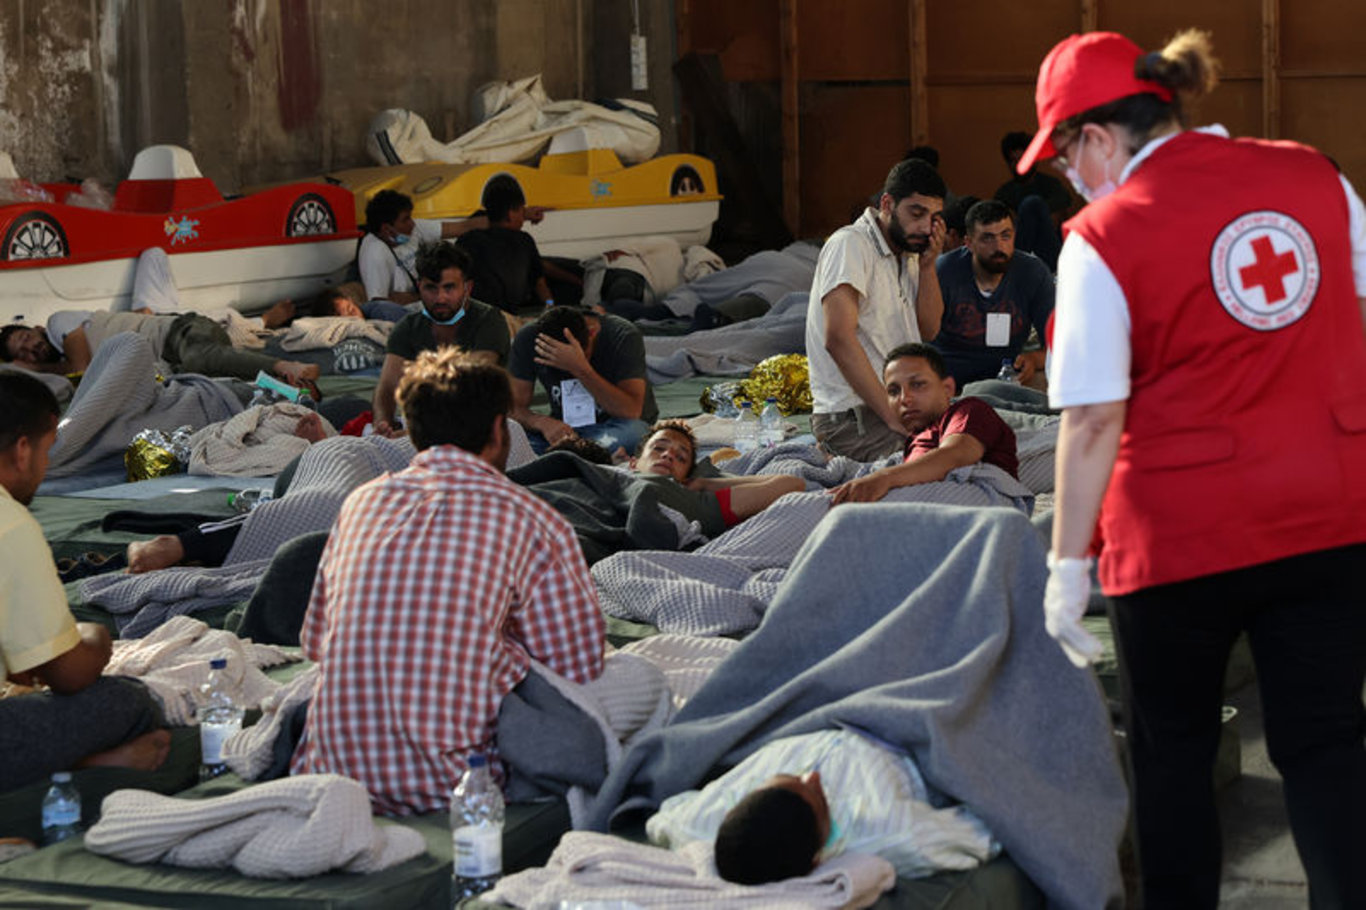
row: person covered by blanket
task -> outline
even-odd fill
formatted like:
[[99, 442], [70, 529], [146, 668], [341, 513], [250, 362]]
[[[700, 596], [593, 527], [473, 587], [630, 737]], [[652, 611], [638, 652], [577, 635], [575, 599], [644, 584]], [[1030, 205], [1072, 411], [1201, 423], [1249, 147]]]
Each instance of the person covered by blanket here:
[[489, 754], [496, 777], [503, 777], [495, 743], [497, 714], [503, 697], [523, 679], [534, 659], [575, 683], [587, 682], [602, 673], [605, 627], [596, 592], [571, 526], [553, 509], [503, 476], [510, 445], [508, 423], [512, 392], [503, 369], [448, 347], [420, 355], [404, 376], [397, 392], [417, 454], [408, 468], [358, 487], [345, 501], [323, 552], [300, 637], [305, 655], [319, 664], [320, 679], [292, 765], [293, 773], [340, 773], [364, 783], [379, 813], [401, 815], [444, 810], [472, 752]]
[[994, 464], [1018, 480], [1018, 463], [1015, 434], [988, 403], [969, 395], [954, 400], [955, 384], [939, 351], [930, 344], [914, 343], [900, 346], [889, 353], [883, 372], [886, 398], [908, 436], [904, 447], [903, 462], [845, 483], [831, 490], [831, 504], [879, 501], [895, 488], [944, 480], [954, 469], [978, 463]]
[[1049, 399], [1063, 410], [1057, 446], [1056, 501], [1044, 608], [1047, 628], [1078, 667], [1101, 659], [1102, 644], [1080, 624], [1090, 597], [1092, 552], [1114, 625], [1132, 776], [1137, 857], [1145, 907], [1213, 908], [1220, 903], [1221, 831], [1212, 770], [1219, 741], [1226, 665], [1237, 638], [1246, 632], [1255, 659], [1269, 755], [1283, 779], [1290, 828], [1308, 879], [1311, 907], [1366, 907], [1366, 704], [1366, 615], [1359, 577], [1366, 555], [1366, 332], [1366, 205], [1330, 158], [1297, 143], [1231, 138], [1222, 127], [1186, 129], [1184, 105], [1215, 88], [1218, 70], [1207, 33], [1191, 30], [1151, 53], [1114, 31], [1069, 36], [1054, 47], [1041, 64], [1035, 90], [1039, 129], [1016, 170], [1053, 156], [1089, 203], [1069, 223], [1059, 262]]
[[8, 790], [41, 781], [53, 772], [102, 765], [154, 770], [165, 761], [171, 741], [160, 708], [144, 686], [134, 680], [101, 675], [112, 653], [111, 635], [102, 624], [75, 622], [42, 529], [27, 509], [45, 473], [48, 453], [57, 434], [59, 407], [53, 395], [38, 379], [18, 373], [0, 374], [0, 551], [5, 554], [0, 566], [0, 789]]
[[506, 360], [509, 348], [509, 334], [502, 312], [472, 297], [472, 264], [468, 253], [458, 247], [441, 243], [429, 243], [418, 249], [415, 265], [421, 309], [400, 319], [390, 333], [380, 377], [372, 401], [374, 431], [390, 437], [402, 433], [395, 420], [396, 394], [405, 371], [421, 352], [456, 347], [478, 361], [498, 365]]
[[274, 375], [293, 385], [306, 387], [319, 399], [315, 382], [321, 371], [317, 365], [281, 359], [259, 352], [235, 348], [226, 330], [214, 320], [191, 312], [178, 315], [99, 311], [67, 310], [53, 313], [41, 329], [15, 323], [0, 329], [0, 359], [36, 371], [63, 374], [82, 372], [88, 367], [100, 345], [115, 334], [130, 331], [149, 339], [155, 357], [166, 362], [173, 371], [252, 380], [262, 371]]
[[825, 451], [867, 462], [891, 454], [904, 446], [905, 431], [879, 383], [878, 368], [892, 349], [901, 344], [933, 339], [938, 333], [944, 309], [935, 264], [946, 235], [942, 214], [946, 189], [943, 179], [931, 165], [916, 158], [898, 162], [889, 172], [876, 209], [869, 207], [857, 221], [833, 233], [822, 248], [810, 293], [805, 336], [813, 401], [812, 431]]
[[1010, 360], [1021, 384], [1028, 385], [1044, 366], [1045, 351], [1023, 351], [1032, 327], [1043, 340], [1054, 303], [1054, 279], [1048, 267], [1033, 254], [1015, 249], [1015, 216], [1002, 202], [988, 200], [976, 203], [965, 215], [966, 245], [940, 256], [936, 266], [944, 302], [944, 317], [933, 344], [941, 353], [960, 390], [969, 382], [997, 378], [1003, 360]]
[[694, 476], [697, 446], [696, 438], [684, 420], [666, 420], [653, 424], [631, 464], [632, 469], [640, 473], [670, 477], [692, 491], [708, 494], [715, 499], [725, 526], [730, 527], [759, 513], [785, 494], [805, 491], [805, 483], [801, 478], [788, 475], [772, 475], [705, 477]]
[[364, 232], [357, 249], [357, 269], [368, 300], [387, 300], [400, 304], [414, 303], [420, 299], [419, 278], [415, 263], [418, 252], [423, 245], [454, 239], [470, 230], [488, 227], [488, 219], [482, 215], [459, 221], [442, 221], [414, 218], [412, 197], [393, 190], [380, 190], [366, 204]]
[[806, 875], [820, 863], [845, 853], [877, 855], [891, 862], [900, 876], [914, 879], [949, 869], [970, 869], [998, 854], [1000, 847], [985, 826], [970, 810], [931, 790], [913, 759], [899, 749], [850, 726], [779, 738], [767, 744], [700, 790], [690, 790], [667, 798], [645, 825], [651, 842], [676, 849], [697, 840], [713, 841], [716, 870], [723, 879], [739, 884], [758, 885]]
[[[555, 306], [517, 332], [508, 361], [513, 393], [513, 418], [526, 427], [532, 448], [540, 454], [559, 440], [574, 436], [589, 438], [611, 451], [619, 447], [629, 451], [635, 450], [659, 412], [647, 377], [644, 339], [639, 329], [627, 320], [574, 307]], [[550, 415], [534, 413], [530, 408], [534, 385], [538, 380], [550, 398]]]

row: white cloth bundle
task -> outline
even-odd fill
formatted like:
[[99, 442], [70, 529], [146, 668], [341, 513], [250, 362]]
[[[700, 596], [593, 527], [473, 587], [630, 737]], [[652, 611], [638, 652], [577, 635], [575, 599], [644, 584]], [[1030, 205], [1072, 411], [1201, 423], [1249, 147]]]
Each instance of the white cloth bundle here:
[[369, 797], [363, 786], [350, 778], [329, 774], [296, 776], [268, 782], [226, 796], [204, 799], [178, 799], [140, 790], [119, 790], [104, 799], [100, 820], [85, 835], [85, 847], [94, 853], [136, 863], [157, 862], [191, 868], [234, 868], [247, 877], [278, 879], [311, 877], [333, 870], [367, 873], [389, 868], [425, 852], [425, 843], [419, 832], [396, 825], [377, 826], [372, 818]]
[[285, 722], [297, 706], [312, 699], [315, 693], [319, 676], [319, 667], [315, 664], [305, 670], [277, 691], [261, 700], [260, 707], [263, 713], [257, 723], [240, 729], [225, 740], [222, 747], [222, 756], [226, 764], [244, 780], [257, 780], [269, 769], [275, 757], [274, 748]]
[[[188, 470], [190, 474], [200, 475], [257, 477], [277, 474], [310, 447], [310, 441], [294, 434], [300, 419], [315, 412], [299, 404], [281, 402], [276, 404], [254, 406], [228, 419], [202, 428], [190, 438], [191, 456]], [[326, 419], [318, 417], [326, 437], [337, 436], [336, 431]]]
[[282, 349], [289, 352], [332, 348], [342, 341], [352, 338], [360, 338], [372, 341], [382, 346], [386, 344], [394, 323], [382, 320], [370, 320], [333, 316], [329, 317], [309, 317], [296, 319], [285, 331], [280, 344]]
[[210, 659], [222, 656], [228, 659], [226, 672], [240, 706], [252, 708], [279, 689], [281, 685], [267, 677], [260, 668], [297, 661], [298, 657], [278, 647], [253, 643], [223, 630], [210, 630], [203, 621], [176, 615], [143, 638], [114, 641], [112, 656], [104, 671], [106, 675], [130, 676], [141, 680], [160, 701], [169, 724], [186, 725], [193, 722], [199, 686], [207, 680]]
[[847, 854], [822, 864], [806, 876], [758, 886], [737, 885], [721, 879], [715, 871], [711, 844], [697, 841], [675, 852], [593, 832], [566, 832], [546, 866], [505, 877], [484, 899], [525, 907], [553, 906], [560, 899], [584, 902], [595, 900], [630, 901], [642, 907], [772, 908], [859, 908], [869, 906], [896, 882], [894, 871], [887, 861], [875, 856]]

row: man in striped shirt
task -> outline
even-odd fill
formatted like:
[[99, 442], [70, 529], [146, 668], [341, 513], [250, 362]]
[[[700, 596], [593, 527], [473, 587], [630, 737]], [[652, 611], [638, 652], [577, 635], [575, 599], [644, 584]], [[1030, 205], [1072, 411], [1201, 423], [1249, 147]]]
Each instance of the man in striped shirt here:
[[507, 419], [512, 397], [506, 372], [495, 366], [471, 362], [454, 347], [421, 354], [400, 382], [398, 395], [417, 454], [409, 468], [362, 485], [345, 500], [322, 557], [301, 635], [305, 655], [321, 664], [320, 680], [292, 766], [293, 773], [341, 773], [364, 783], [378, 812], [401, 815], [445, 810], [470, 753], [495, 755], [495, 723], [502, 698], [523, 679], [533, 658], [574, 682], [586, 682], [601, 673], [605, 630], [595, 590], [573, 531], [560, 514], [503, 476], [509, 447]]

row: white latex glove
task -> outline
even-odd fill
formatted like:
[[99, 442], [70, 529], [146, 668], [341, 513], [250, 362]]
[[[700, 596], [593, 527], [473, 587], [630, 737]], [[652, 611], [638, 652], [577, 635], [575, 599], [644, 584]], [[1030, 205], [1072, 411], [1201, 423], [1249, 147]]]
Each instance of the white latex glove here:
[[1104, 652], [1100, 641], [1083, 627], [1081, 620], [1087, 608], [1090, 592], [1090, 572], [1091, 560], [1087, 558], [1057, 558], [1050, 552], [1047, 557], [1049, 573], [1044, 600], [1045, 622], [1047, 631], [1061, 646], [1069, 660], [1077, 667], [1085, 667], [1098, 661]]

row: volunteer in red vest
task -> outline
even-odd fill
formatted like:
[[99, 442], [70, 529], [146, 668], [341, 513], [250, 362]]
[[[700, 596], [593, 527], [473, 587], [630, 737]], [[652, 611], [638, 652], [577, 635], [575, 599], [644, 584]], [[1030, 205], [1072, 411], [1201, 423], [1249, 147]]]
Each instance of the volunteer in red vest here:
[[1325, 155], [1295, 143], [1229, 139], [1222, 129], [1184, 130], [1180, 101], [1211, 90], [1217, 76], [1206, 34], [1188, 31], [1151, 55], [1114, 32], [1073, 35], [1052, 49], [1040, 68], [1036, 97], [1040, 129], [1017, 168], [1054, 156], [1089, 203], [1071, 222], [1060, 258], [1049, 389], [1051, 405], [1064, 409], [1058, 449], [1056, 509], [1045, 601], [1046, 626], [1079, 667], [1099, 656], [1099, 644], [1078, 624], [1090, 592], [1088, 550], [1098, 542], [1100, 584], [1112, 603], [1125, 699], [1141, 881], [1147, 907], [1216, 907], [1222, 847], [1212, 784], [1225, 663], [1237, 635], [1247, 631], [1258, 668], [1270, 756], [1282, 775], [1292, 831], [1308, 876], [1311, 907], [1366, 907], [1366, 710], [1366, 604], [1357, 579], [1366, 559], [1366, 215], [1358, 196]]

